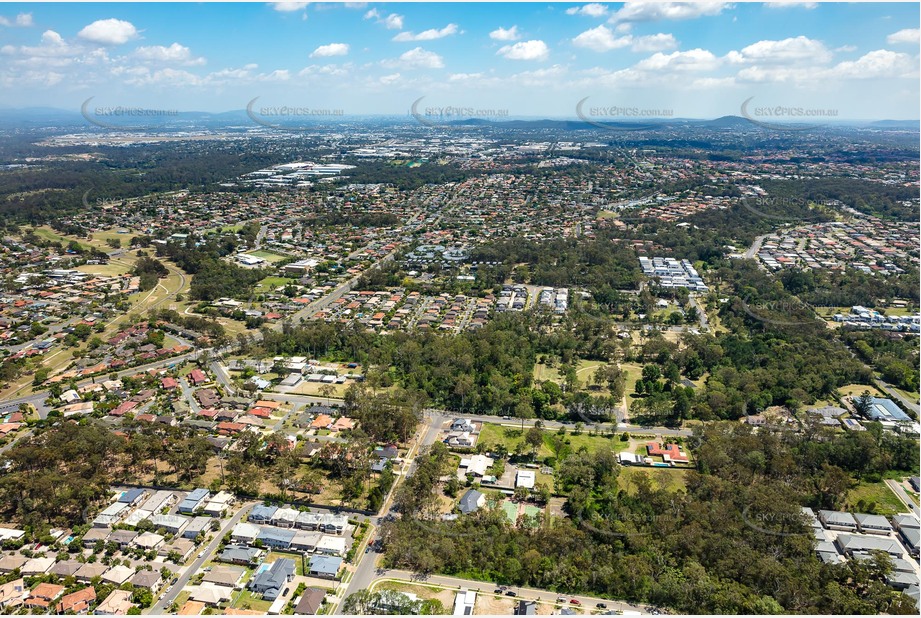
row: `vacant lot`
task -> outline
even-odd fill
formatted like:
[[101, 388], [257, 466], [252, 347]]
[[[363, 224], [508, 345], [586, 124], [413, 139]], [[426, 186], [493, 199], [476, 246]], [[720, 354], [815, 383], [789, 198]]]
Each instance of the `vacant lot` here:
[[673, 492], [686, 490], [686, 481], [689, 471], [684, 469], [670, 468], [635, 467], [625, 467], [621, 469], [617, 481], [619, 487], [630, 493], [636, 491], [636, 481], [644, 474], [651, 482], [654, 487]]
[[[604, 435], [591, 435], [587, 430], [578, 435], [570, 431], [563, 435], [554, 430], [542, 430], [543, 440], [537, 451], [537, 457], [541, 459], [552, 456], [559, 456], [567, 452], [576, 452], [584, 447], [590, 452], [605, 448], [617, 452], [624, 450], [628, 447], [628, 442], [622, 442], [617, 438], [612, 439]], [[491, 450], [501, 445], [510, 453], [515, 452], [524, 442], [527, 427], [523, 432], [520, 428], [503, 426], [484, 422], [478, 442]]]
[[875, 483], [867, 483], [863, 482], [848, 492], [845, 509], [862, 512], [868, 512], [888, 516], [903, 512], [907, 509], [898, 498], [883, 481]]

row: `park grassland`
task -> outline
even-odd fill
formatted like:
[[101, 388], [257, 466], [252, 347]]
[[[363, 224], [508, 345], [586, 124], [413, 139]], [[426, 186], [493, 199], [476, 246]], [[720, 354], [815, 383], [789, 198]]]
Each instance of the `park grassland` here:
[[[587, 431], [577, 434], [568, 430], [565, 436], [561, 435], [555, 430], [542, 430], [543, 443], [539, 446], [536, 455], [538, 459], [556, 456], [552, 448], [555, 436], [561, 438], [564, 445], [572, 452], [576, 452], [585, 447], [590, 453], [602, 449], [609, 449], [616, 453], [628, 449], [629, 443], [620, 441], [619, 437], [611, 438], [604, 435], [592, 435]], [[524, 442], [527, 426], [523, 432], [520, 427], [513, 427], [514, 421], [510, 421], [508, 426], [490, 423], [483, 423], [477, 444], [488, 450], [494, 450], [500, 446], [510, 453], [514, 452]], [[526, 452], [529, 447], [522, 449]]]

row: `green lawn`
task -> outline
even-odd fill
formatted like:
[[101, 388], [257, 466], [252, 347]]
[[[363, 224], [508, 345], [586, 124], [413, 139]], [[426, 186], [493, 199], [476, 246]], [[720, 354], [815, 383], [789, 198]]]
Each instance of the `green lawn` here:
[[688, 471], [684, 469], [670, 468], [636, 467], [623, 467], [620, 472], [617, 481], [619, 487], [630, 493], [636, 490], [635, 481], [640, 475], [645, 474], [652, 482], [654, 486], [672, 492], [682, 491], [686, 489], [686, 480]]
[[879, 397], [886, 396], [871, 385], [851, 384], [840, 387], [837, 391], [843, 396], [860, 396], [864, 391], [868, 390], [873, 395]]
[[[849, 491], [846, 498], [845, 510], [873, 513], [888, 516], [907, 511], [902, 503], [883, 481], [875, 483], [868, 483], [862, 482], [856, 487]], [[863, 501], [862, 505], [858, 506], [859, 501]]]
[[558, 370], [554, 367], [549, 367], [540, 363], [534, 365], [533, 376], [534, 381], [538, 383], [549, 380], [558, 383], [562, 380]]
[[264, 600], [250, 591], [244, 590], [234, 599], [233, 606], [234, 609], [250, 609], [266, 613], [273, 603]]
[[625, 362], [620, 364], [621, 369], [625, 372], [625, 390], [628, 409], [634, 399], [633, 395], [635, 382], [642, 377], [642, 367], [636, 363]]
[[[586, 429], [579, 436], [570, 431], [564, 436], [559, 436], [555, 430], [543, 430], [544, 443], [538, 448], [537, 455], [539, 459], [557, 455], [552, 448], [557, 438], [561, 438], [563, 449], [574, 453], [584, 446], [590, 453], [602, 448], [612, 449], [615, 453], [627, 449], [628, 443], [601, 435], [592, 436]], [[502, 444], [510, 454], [524, 441], [524, 437], [527, 427], [524, 432], [519, 428], [506, 427], [490, 423], [483, 423], [478, 443], [490, 449]]]
[[247, 253], [250, 255], [264, 259], [268, 262], [273, 263], [281, 261], [287, 258], [286, 257], [276, 253], [263, 250], [258, 250]]
[[276, 276], [269, 276], [258, 282], [255, 287], [255, 292], [266, 292], [275, 289], [281, 289], [290, 283], [297, 283], [297, 280], [289, 278]]

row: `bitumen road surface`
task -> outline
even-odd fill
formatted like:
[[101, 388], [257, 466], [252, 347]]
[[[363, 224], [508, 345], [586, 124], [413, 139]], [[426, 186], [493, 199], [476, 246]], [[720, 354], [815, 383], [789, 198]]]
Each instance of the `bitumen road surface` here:
[[146, 613], [150, 614], [163, 615], [194, 574], [198, 573], [204, 563], [208, 561], [220, 543], [227, 531], [235, 526], [258, 502], [252, 501], [243, 504], [242, 508], [229, 519], [216, 534], [206, 547], [203, 553], [192, 564], [188, 566], [169, 591], [162, 594], [160, 598]]

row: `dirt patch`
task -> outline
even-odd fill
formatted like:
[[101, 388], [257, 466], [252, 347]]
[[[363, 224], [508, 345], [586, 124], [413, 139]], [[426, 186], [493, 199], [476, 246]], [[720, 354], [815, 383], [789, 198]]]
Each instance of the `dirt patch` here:
[[408, 584], [396, 582], [384, 582], [380, 584], [379, 589], [386, 589], [415, 594], [418, 598], [428, 600], [439, 600], [449, 613], [453, 607], [456, 594], [453, 590], [414, 584]]
[[512, 615], [515, 605], [518, 601], [505, 597], [497, 597], [486, 594], [481, 594], [477, 596], [473, 614], [480, 615]]

